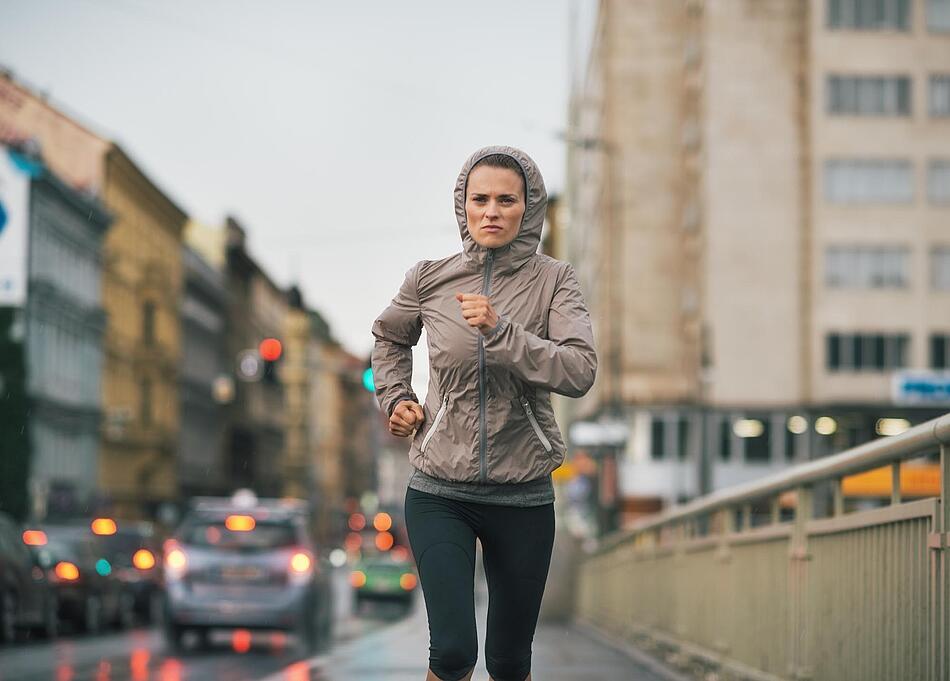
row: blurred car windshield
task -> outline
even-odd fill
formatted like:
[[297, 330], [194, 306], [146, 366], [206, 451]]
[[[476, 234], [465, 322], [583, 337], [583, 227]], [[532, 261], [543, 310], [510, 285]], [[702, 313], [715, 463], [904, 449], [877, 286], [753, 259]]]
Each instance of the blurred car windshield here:
[[37, 557], [37, 562], [44, 568], [52, 567], [56, 563], [60, 561], [76, 561], [78, 557], [77, 546], [73, 543], [53, 539], [48, 541], [45, 545], [33, 547]]
[[99, 538], [100, 542], [106, 552], [120, 565], [127, 566], [132, 566], [132, 558], [136, 551], [143, 548], [151, 549], [151, 537], [135, 531], [120, 531], [115, 534]]
[[101, 542], [106, 548], [114, 552], [133, 553], [144, 546], [149, 542], [149, 538], [138, 533], [120, 531], [115, 534], [108, 536], [102, 537]]
[[57, 546], [59, 551], [64, 552], [75, 553], [84, 543], [90, 541], [89, 534], [84, 528], [64, 527], [48, 527], [44, 529], [48, 539], [48, 546]]
[[253, 529], [234, 531], [227, 528], [224, 521], [214, 522], [197, 522], [186, 525], [181, 534], [181, 541], [186, 544], [221, 549], [246, 550], [263, 550], [290, 547], [298, 543], [296, 528], [290, 523], [257, 522]]

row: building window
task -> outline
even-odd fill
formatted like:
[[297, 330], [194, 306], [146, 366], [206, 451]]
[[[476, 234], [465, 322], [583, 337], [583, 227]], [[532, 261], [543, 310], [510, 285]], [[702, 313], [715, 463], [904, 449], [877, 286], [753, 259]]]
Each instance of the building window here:
[[145, 345], [153, 345], [155, 337], [155, 311], [156, 313], [155, 303], [151, 301], [144, 301], [142, 311], [142, 337]]
[[658, 416], [654, 416], [651, 425], [651, 457], [655, 460], [663, 460], [665, 452], [665, 423], [663, 417]]
[[930, 340], [930, 368], [941, 370], [950, 368], [950, 334], [932, 334]]
[[830, 288], [849, 288], [866, 289], [903, 288], [908, 285], [908, 248], [893, 246], [872, 247], [866, 246], [831, 246], [826, 249], [825, 271], [826, 285]]
[[681, 416], [678, 422], [678, 455], [680, 460], [684, 460], [688, 458], [689, 452], [689, 433], [690, 427], [689, 418], [686, 416]]
[[723, 461], [729, 461], [731, 457], [732, 441], [732, 432], [731, 423], [729, 418], [724, 418], [720, 424], [719, 451], [720, 459]]
[[797, 435], [787, 428], [786, 427], [784, 432], [785, 446], [785, 459], [788, 461], [792, 461], [795, 459], [796, 455]]
[[950, 204], [950, 159], [932, 159], [929, 164], [928, 171], [928, 196], [931, 203], [938, 204]]
[[950, 75], [946, 74], [938, 74], [936, 75], [931, 75], [929, 81], [929, 112], [932, 117], [946, 117], [950, 116]]
[[831, 333], [826, 336], [826, 367], [830, 372], [849, 371], [878, 372], [908, 367], [907, 351], [910, 337], [906, 334], [843, 334]]
[[853, 76], [829, 75], [827, 81], [827, 109], [829, 114], [838, 115], [881, 116], [906, 116], [911, 114], [911, 80], [909, 76]]
[[950, 31], [950, 0], [928, 0], [927, 5], [927, 23], [929, 31], [940, 32]]
[[829, 29], [895, 30], [906, 31], [910, 29], [910, 8], [911, 0], [828, 0], [827, 9], [827, 24]]
[[826, 201], [838, 204], [896, 203], [908, 203], [914, 199], [914, 188], [913, 167], [910, 161], [878, 159], [832, 159], [825, 162], [824, 186]]
[[140, 422], [143, 427], [149, 427], [152, 422], [152, 386], [151, 381], [147, 378], [142, 378], [140, 384]]
[[931, 280], [933, 290], [940, 291], [950, 291], [950, 246], [935, 247], [931, 252]]
[[761, 425], [757, 430], [757, 434], [748, 436], [742, 438], [745, 445], [745, 460], [749, 462], [766, 463], [771, 460], [770, 442], [771, 426], [770, 419], [766, 416], [754, 420], [759, 422]]
[[827, 368], [830, 370], [838, 370], [841, 366], [841, 337], [837, 334], [829, 334], [826, 339], [827, 343], [826, 357], [827, 359]]

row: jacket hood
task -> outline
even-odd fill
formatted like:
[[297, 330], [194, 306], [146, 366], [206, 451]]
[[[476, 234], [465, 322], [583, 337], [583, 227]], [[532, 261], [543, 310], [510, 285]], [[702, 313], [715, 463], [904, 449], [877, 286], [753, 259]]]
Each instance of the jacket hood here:
[[463, 252], [468, 262], [479, 266], [483, 264], [489, 249], [476, 243], [468, 231], [465, 208], [465, 194], [469, 173], [478, 162], [489, 155], [502, 154], [512, 157], [521, 167], [526, 187], [526, 208], [518, 234], [509, 244], [495, 249], [494, 267], [502, 271], [515, 271], [538, 251], [546, 211], [547, 195], [542, 176], [535, 162], [521, 150], [508, 146], [489, 146], [478, 150], [467, 159], [460, 172], [455, 187], [454, 196], [455, 210], [463, 246]]

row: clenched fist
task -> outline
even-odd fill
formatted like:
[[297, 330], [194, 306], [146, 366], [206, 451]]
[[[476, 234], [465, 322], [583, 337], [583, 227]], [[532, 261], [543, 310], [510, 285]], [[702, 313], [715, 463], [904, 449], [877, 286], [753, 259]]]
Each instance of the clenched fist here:
[[416, 402], [409, 400], [403, 400], [398, 403], [394, 409], [389, 421], [389, 431], [394, 435], [401, 437], [406, 437], [411, 435], [424, 422], [424, 415], [422, 407]]
[[498, 316], [486, 295], [456, 293], [456, 299], [461, 304], [462, 314], [470, 326], [475, 327], [484, 335], [493, 330], [498, 322]]

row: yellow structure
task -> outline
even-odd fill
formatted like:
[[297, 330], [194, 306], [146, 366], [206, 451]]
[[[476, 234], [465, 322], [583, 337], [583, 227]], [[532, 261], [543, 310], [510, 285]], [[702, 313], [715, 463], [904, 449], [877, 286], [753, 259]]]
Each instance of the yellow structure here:
[[0, 126], [10, 126], [38, 139], [44, 160], [54, 172], [74, 186], [98, 195], [115, 218], [104, 244], [102, 298], [107, 317], [102, 387], [104, 420], [98, 474], [101, 495], [116, 514], [127, 517], [152, 515], [161, 502], [174, 499], [176, 490], [174, 458], [178, 434], [178, 394], [177, 377], [180, 354], [178, 312], [181, 289], [181, 242], [186, 216], [118, 145], [56, 109], [44, 98], [5, 75], [0, 75]]
[[183, 241], [198, 253], [207, 262], [217, 270], [222, 271], [226, 268], [226, 233], [223, 227], [208, 225], [192, 218], [184, 227]]
[[108, 315], [103, 383], [104, 406], [107, 417], [100, 458], [100, 480], [103, 493], [115, 503], [116, 512], [125, 516], [151, 514], [158, 503], [175, 499], [177, 492], [175, 457], [179, 427], [178, 372], [180, 357], [179, 303], [181, 296], [181, 241], [186, 215], [169, 200], [116, 145], [107, 155], [104, 201], [116, 216], [113, 230], [106, 240], [103, 282], [103, 303]]

